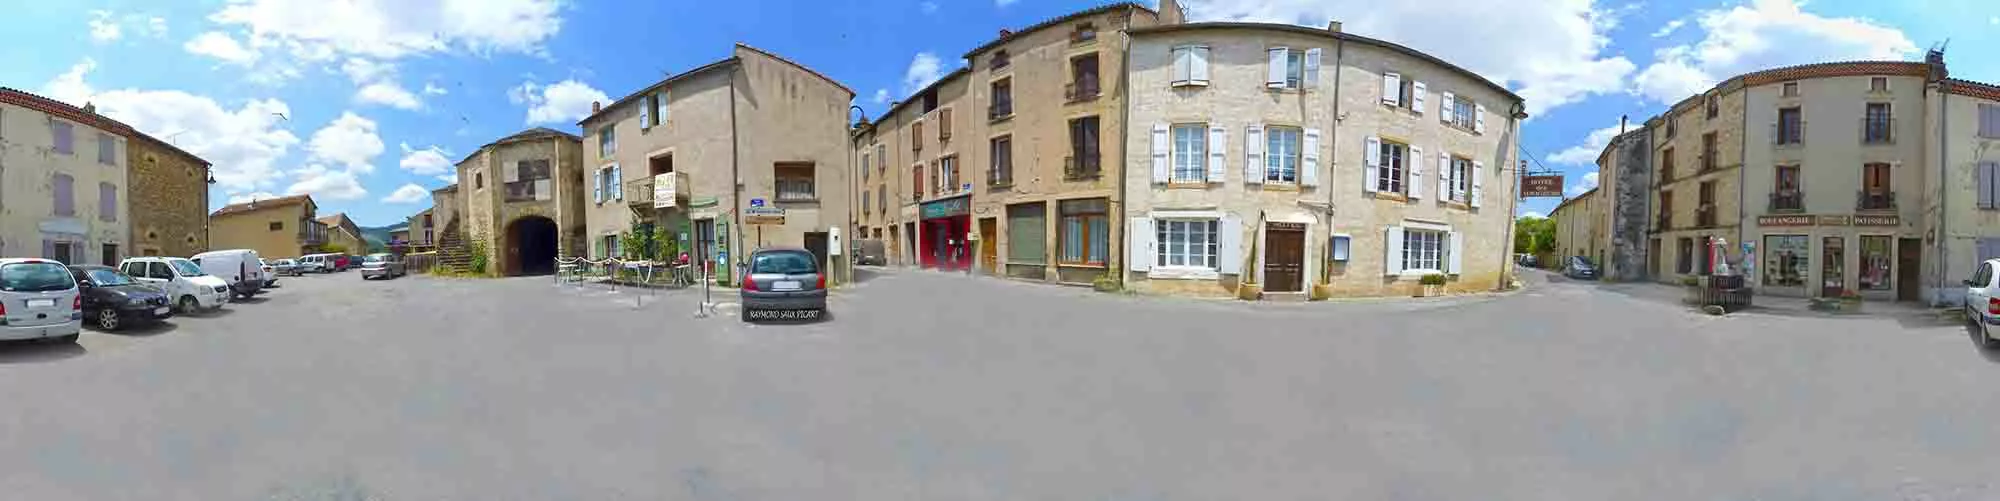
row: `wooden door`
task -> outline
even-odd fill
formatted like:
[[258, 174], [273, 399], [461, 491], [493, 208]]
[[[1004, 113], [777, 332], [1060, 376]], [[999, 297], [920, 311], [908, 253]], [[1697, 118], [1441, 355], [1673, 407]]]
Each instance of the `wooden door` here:
[[1821, 296], [1830, 298], [1835, 297], [1840, 297], [1845, 289], [1845, 264], [1844, 241], [1841, 236], [1824, 237], [1822, 247]]
[[1921, 240], [1913, 238], [1900, 239], [1897, 257], [1896, 284], [1898, 301], [1920, 301], [1920, 288]]
[[1304, 257], [1304, 229], [1302, 224], [1292, 223], [1272, 223], [1266, 229], [1264, 260], [1265, 292], [1297, 292], [1302, 290], [1302, 281]]
[[997, 275], [997, 220], [993, 218], [984, 218], [979, 220], [979, 234], [980, 240], [978, 250], [982, 270], [991, 275]]

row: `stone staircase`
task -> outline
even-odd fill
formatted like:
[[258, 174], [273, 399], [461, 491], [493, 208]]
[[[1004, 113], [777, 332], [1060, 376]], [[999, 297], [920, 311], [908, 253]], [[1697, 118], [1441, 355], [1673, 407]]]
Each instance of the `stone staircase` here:
[[456, 219], [447, 224], [437, 245], [437, 258], [436, 269], [459, 273], [464, 273], [470, 271], [470, 249]]

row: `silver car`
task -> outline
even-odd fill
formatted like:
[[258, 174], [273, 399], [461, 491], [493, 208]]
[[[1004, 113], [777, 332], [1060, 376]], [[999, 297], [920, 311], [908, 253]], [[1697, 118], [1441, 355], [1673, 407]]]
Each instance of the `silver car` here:
[[824, 316], [827, 305], [826, 275], [822, 271], [814, 254], [802, 248], [770, 248], [758, 250], [751, 255], [748, 269], [742, 282], [740, 300], [743, 320], [814, 320]]
[[378, 277], [393, 278], [405, 275], [406, 271], [405, 264], [398, 255], [387, 253], [369, 254], [361, 259], [361, 275], [364, 280]]

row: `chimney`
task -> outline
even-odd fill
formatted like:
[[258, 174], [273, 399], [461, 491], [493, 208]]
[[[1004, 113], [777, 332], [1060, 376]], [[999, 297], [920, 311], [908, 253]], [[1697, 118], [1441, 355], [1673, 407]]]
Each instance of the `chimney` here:
[[602, 103], [598, 101], [592, 101], [592, 113], [596, 113], [601, 112], [602, 107]]
[[1949, 77], [1949, 73], [1947, 67], [1944, 57], [1944, 51], [1942, 47], [1934, 48], [1928, 51], [1925, 58], [1925, 63], [1929, 66], [1930, 80], [1935, 81], [1941, 81]]
[[1628, 121], [1628, 115], [1621, 114], [1619, 132], [1619, 136], [1622, 136], [1626, 133]]
[[96, 114], [94, 103], [88, 102], [81, 108], [85, 113]]
[[1012, 35], [1013, 33], [1011, 30], [1004, 28], [998, 30], [998, 37], [1003, 39]]
[[1327, 30], [1334, 33], [1338, 33], [1342, 32], [1343, 25], [1341, 21], [1334, 20], [1329, 22]]
[[1159, 13], [1158, 17], [1161, 25], [1177, 25], [1186, 23], [1185, 10], [1179, 5], [1177, 0], [1160, 0], [1159, 5]]

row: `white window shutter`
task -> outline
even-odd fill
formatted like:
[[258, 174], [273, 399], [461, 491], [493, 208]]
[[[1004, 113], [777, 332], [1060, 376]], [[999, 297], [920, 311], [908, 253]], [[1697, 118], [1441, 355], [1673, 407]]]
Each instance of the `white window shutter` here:
[[1192, 47], [1182, 46], [1173, 48], [1172, 53], [1174, 67], [1173, 71], [1172, 84], [1178, 84], [1188, 82], [1191, 78], [1192, 54], [1193, 50]]
[[1423, 177], [1422, 167], [1425, 163], [1421, 148], [1412, 145], [1407, 147], [1407, 154], [1405, 158], [1407, 179], [1405, 185], [1408, 198], [1415, 200], [1423, 197]]
[[1302, 86], [1309, 89], [1317, 87], [1319, 80], [1319, 73], [1321, 65], [1321, 61], [1322, 49], [1318, 48], [1307, 49], [1304, 56], [1303, 79]]
[[1306, 128], [1303, 133], [1302, 158], [1299, 176], [1301, 186], [1312, 187], [1318, 186], [1320, 180], [1318, 175], [1320, 162], [1319, 147], [1321, 130], [1314, 128]]
[[1415, 81], [1412, 85], [1412, 102], [1409, 108], [1416, 113], [1420, 114], [1426, 109], [1427, 91], [1426, 83], [1419, 81]]
[[1451, 158], [1448, 152], [1440, 151], [1437, 165], [1438, 191], [1438, 197], [1440, 201], [1453, 200], [1455, 194], [1453, 190], [1456, 174], [1451, 168]]
[[1385, 72], [1383, 75], [1382, 90], [1382, 95], [1381, 99], [1384, 104], [1395, 106], [1400, 104], [1399, 94], [1401, 78], [1399, 74], [1391, 72]]
[[1263, 156], [1263, 129], [1261, 125], [1251, 125], [1246, 128], [1246, 159], [1243, 171], [1246, 184], [1261, 184], [1265, 178]]
[[1481, 204], [1481, 193], [1483, 190], [1483, 163], [1475, 161], [1473, 164], [1472, 177], [1470, 184], [1471, 191], [1470, 196], [1470, 203], [1471, 207], [1478, 208]]
[[612, 200], [622, 200], [622, 166], [614, 165], [611, 172], [611, 180], [607, 188], [610, 192]]
[[1461, 232], [1454, 231], [1449, 233], [1449, 239], [1447, 253], [1446, 274], [1462, 274], [1462, 260], [1463, 236]]
[[1243, 238], [1240, 221], [1234, 215], [1224, 215], [1219, 222], [1219, 244], [1218, 263], [1220, 272], [1226, 274], [1242, 274], [1243, 246]]
[[1288, 49], [1280, 47], [1268, 49], [1269, 59], [1266, 84], [1270, 88], [1282, 88], [1286, 85]]
[[1225, 184], [1226, 176], [1227, 132], [1226, 128], [1219, 125], [1210, 125], [1208, 132], [1208, 141], [1209, 157], [1207, 161], [1207, 183]]
[[1442, 96], [1439, 115], [1442, 123], [1451, 123], [1454, 119], [1454, 113], [1455, 93], [1448, 91], [1443, 91]]
[[1209, 64], [1210, 48], [1206, 46], [1195, 46], [1191, 52], [1192, 56], [1191, 72], [1190, 77], [1193, 81], [1205, 84], [1209, 82]]
[[1403, 228], [1399, 226], [1389, 226], [1385, 233], [1385, 275], [1400, 275], [1403, 269]]
[[653, 101], [653, 96], [645, 94], [639, 104], [640, 116], [639, 124], [643, 130], [651, 128], [650, 113], [651, 104]]
[[593, 177], [594, 181], [593, 185], [594, 189], [593, 194], [594, 203], [602, 203], [604, 200], [604, 182], [605, 180], [604, 171], [600, 169]]
[[1151, 153], [1152, 161], [1152, 182], [1156, 184], [1164, 184], [1170, 181], [1169, 151], [1171, 144], [1171, 139], [1169, 135], [1169, 126], [1164, 123], [1157, 123], [1153, 125]]
[[1484, 118], [1486, 111], [1483, 105], [1476, 105], [1475, 110], [1474, 133], [1484, 134], [1486, 129]]
[[1380, 140], [1376, 137], [1370, 136], [1365, 139], [1364, 148], [1364, 162], [1360, 163], [1364, 166], [1365, 176], [1365, 182], [1364, 191], [1371, 193], [1376, 192], [1379, 181]]
[[659, 111], [656, 123], [661, 124], [665, 124], [670, 116], [669, 107], [671, 92], [670, 90], [666, 90], [654, 95]]
[[1128, 268], [1133, 271], [1148, 271], [1155, 260], [1156, 247], [1153, 241], [1155, 233], [1152, 219], [1148, 217], [1131, 217], [1127, 227], [1128, 241]]

